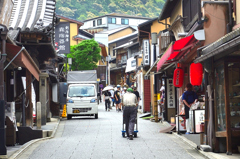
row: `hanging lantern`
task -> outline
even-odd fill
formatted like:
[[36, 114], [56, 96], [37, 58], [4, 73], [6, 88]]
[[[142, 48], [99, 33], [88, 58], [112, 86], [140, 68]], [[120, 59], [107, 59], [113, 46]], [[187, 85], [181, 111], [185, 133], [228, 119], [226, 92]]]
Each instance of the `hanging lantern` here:
[[176, 68], [174, 71], [173, 79], [173, 83], [175, 87], [182, 87], [183, 83], [184, 76], [184, 72], [183, 69], [179, 68]]
[[203, 74], [203, 67], [201, 63], [192, 63], [190, 66], [190, 82], [192, 85], [199, 86], [202, 84]]

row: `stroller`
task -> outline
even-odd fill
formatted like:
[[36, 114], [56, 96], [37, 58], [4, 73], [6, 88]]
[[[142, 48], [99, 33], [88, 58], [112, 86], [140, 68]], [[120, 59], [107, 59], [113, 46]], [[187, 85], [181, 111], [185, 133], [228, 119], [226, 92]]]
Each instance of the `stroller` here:
[[[123, 119], [122, 132], [122, 137], [125, 137], [127, 133], [126, 132], [126, 124], [124, 119], [124, 115], [123, 114]], [[136, 116], [134, 130], [134, 135], [133, 133], [134, 137], [137, 137], [138, 129], [138, 123], [137, 116]]]

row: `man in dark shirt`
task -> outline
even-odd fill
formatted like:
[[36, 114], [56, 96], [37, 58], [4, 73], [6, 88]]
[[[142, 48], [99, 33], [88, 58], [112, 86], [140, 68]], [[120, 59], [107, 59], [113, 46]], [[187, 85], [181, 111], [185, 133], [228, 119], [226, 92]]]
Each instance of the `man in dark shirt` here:
[[120, 85], [117, 85], [117, 89], [114, 94], [116, 106], [116, 111], [121, 111], [121, 107], [120, 102], [121, 104], [120, 93]]
[[133, 88], [134, 92], [133, 92], [137, 97], [138, 103], [140, 99], [139, 92], [138, 92], [136, 87]]

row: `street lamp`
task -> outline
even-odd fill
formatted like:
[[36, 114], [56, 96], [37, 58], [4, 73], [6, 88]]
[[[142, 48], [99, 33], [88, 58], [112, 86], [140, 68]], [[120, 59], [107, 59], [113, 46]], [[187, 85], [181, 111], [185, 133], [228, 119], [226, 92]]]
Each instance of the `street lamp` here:
[[68, 65], [70, 66], [69, 71], [71, 71], [72, 59], [73, 58], [68, 58]]
[[154, 46], [153, 58], [153, 62], [157, 61], [156, 60], [156, 51], [157, 37], [157, 33], [155, 32], [153, 32], [151, 36], [152, 38], [152, 43]]
[[[153, 57], [153, 64], [156, 60], [156, 51], [157, 37], [157, 33], [155, 32], [154, 31], [151, 35], [152, 41], [153, 46], [154, 44]], [[154, 104], [154, 112], [155, 122], [158, 122], [158, 111], [157, 106], [158, 105]], [[157, 88], [156, 75], [154, 75], [154, 86], [155, 84], [154, 89], [154, 94], [157, 94]]]

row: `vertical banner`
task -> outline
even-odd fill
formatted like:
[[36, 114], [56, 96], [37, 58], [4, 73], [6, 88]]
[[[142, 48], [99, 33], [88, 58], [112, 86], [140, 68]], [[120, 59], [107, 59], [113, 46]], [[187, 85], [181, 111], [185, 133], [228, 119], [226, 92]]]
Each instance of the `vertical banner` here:
[[143, 40], [143, 46], [142, 44], [143, 48], [143, 62], [144, 66], [146, 66], [150, 64], [149, 49], [149, 40]]
[[70, 53], [70, 23], [68, 22], [61, 22], [56, 26], [55, 31], [55, 49], [58, 50], [58, 54], [63, 54]]
[[173, 79], [167, 79], [167, 96], [168, 108], [175, 108], [175, 88], [173, 84]]

